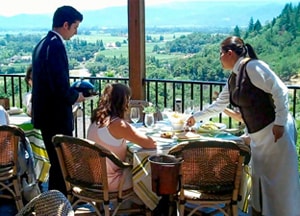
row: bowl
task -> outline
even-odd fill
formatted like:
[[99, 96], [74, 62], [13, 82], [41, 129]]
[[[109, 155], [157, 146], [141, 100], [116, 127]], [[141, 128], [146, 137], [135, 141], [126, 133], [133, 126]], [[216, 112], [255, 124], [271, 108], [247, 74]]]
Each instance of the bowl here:
[[182, 131], [184, 128], [186, 120], [189, 117], [185, 114], [176, 112], [172, 112], [168, 114], [168, 118], [172, 127], [173, 130], [178, 131]]

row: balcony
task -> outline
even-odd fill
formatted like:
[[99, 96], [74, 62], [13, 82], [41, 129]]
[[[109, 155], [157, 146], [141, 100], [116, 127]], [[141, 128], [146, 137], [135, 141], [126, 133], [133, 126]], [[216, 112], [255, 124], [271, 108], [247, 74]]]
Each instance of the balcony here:
[[[156, 105], [159, 110], [163, 110], [166, 107], [175, 110], [176, 101], [180, 103], [182, 111], [184, 107], [185, 102], [189, 100], [193, 100], [196, 106], [195, 109], [200, 110], [213, 101], [213, 96], [214, 92], [220, 92], [225, 84], [224, 82], [192, 81], [165, 80], [157, 79], [145, 79], [145, 92], [146, 100]], [[22, 97], [28, 90], [24, 80], [24, 75], [14, 74], [5, 75], [1, 74], [0, 77], [0, 83], [5, 93], [8, 93], [11, 107], [18, 107], [23, 108], [22, 101]], [[89, 121], [90, 114], [97, 104], [98, 97], [82, 103], [81, 108], [81, 113], [80, 118], [77, 118], [75, 122], [75, 135], [84, 138], [86, 137], [86, 131]], [[300, 110], [299, 100], [297, 100], [300, 96], [300, 85], [288, 85], [290, 96], [290, 111], [294, 118], [298, 119]], [[93, 83], [97, 90], [101, 93], [107, 83], [112, 82], [119, 82], [128, 84], [130, 79], [126, 78], [91, 77], [87, 77], [88, 80]], [[213, 119], [215, 121], [225, 123], [228, 128], [236, 127], [237, 122], [226, 116], [227, 115], [221, 113]], [[82, 79], [82, 77], [70, 77], [70, 83]]]

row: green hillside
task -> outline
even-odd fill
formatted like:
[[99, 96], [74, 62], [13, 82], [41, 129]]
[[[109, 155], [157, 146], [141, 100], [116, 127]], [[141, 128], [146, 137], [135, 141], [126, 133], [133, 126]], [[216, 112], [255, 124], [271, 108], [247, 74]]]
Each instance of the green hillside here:
[[[228, 34], [215, 34], [193, 33], [189, 35], [181, 37], [167, 43], [164, 47], [160, 47], [160, 52], [172, 54], [178, 53], [185, 54], [186, 57], [175, 61], [166, 61], [150, 58], [147, 63], [152, 65], [147, 72], [148, 77], [155, 78], [165, 77], [163, 74], [157, 73], [157, 69], [160, 69], [162, 73], [168, 73], [170, 77], [176, 77], [179, 79], [191, 79], [215, 81], [224, 81], [227, 76], [226, 72], [222, 70], [219, 60], [219, 45], [221, 41], [229, 35], [236, 35], [242, 37], [246, 43], [251, 44], [257, 53], [259, 58], [267, 62], [274, 71], [285, 81], [289, 81], [290, 78], [298, 74], [300, 70], [300, 36], [300, 5], [293, 7], [292, 4], [287, 4], [280, 15], [264, 26], [261, 25], [259, 20], [255, 21], [251, 18], [249, 21], [249, 25], [245, 30], [236, 26], [233, 31]], [[171, 65], [167, 69], [165, 65]], [[153, 62], [155, 62], [156, 68], [154, 67]]]

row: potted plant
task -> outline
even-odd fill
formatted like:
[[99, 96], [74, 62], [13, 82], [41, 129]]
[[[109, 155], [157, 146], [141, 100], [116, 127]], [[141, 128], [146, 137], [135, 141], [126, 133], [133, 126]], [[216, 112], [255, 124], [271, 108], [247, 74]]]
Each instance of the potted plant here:
[[0, 105], [1, 105], [7, 110], [9, 110], [10, 109], [9, 96], [7, 93], [1, 92], [0, 93]]
[[154, 114], [156, 112], [156, 108], [154, 107], [152, 103], [149, 103], [149, 105], [144, 107], [143, 110], [144, 113], [147, 114]]

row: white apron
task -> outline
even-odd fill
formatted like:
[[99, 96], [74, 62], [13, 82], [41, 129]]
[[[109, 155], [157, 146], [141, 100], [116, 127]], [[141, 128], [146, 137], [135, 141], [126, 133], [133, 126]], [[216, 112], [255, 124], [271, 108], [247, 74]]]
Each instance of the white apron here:
[[[298, 161], [295, 143], [295, 129], [294, 122], [291, 116], [289, 114], [289, 118], [285, 127], [285, 131], [282, 137], [275, 143], [272, 131], [273, 123], [272, 123], [263, 129], [255, 133], [250, 134], [251, 140], [251, 157], [252, 179], [252, 198], [251, 205], [258, 211], [262, 211], [263, 216], [300, 216], [300, 189], [298, 167]], [[261, 199], [262, 205], [261, 207], [259, 189], [261, 186]]]

